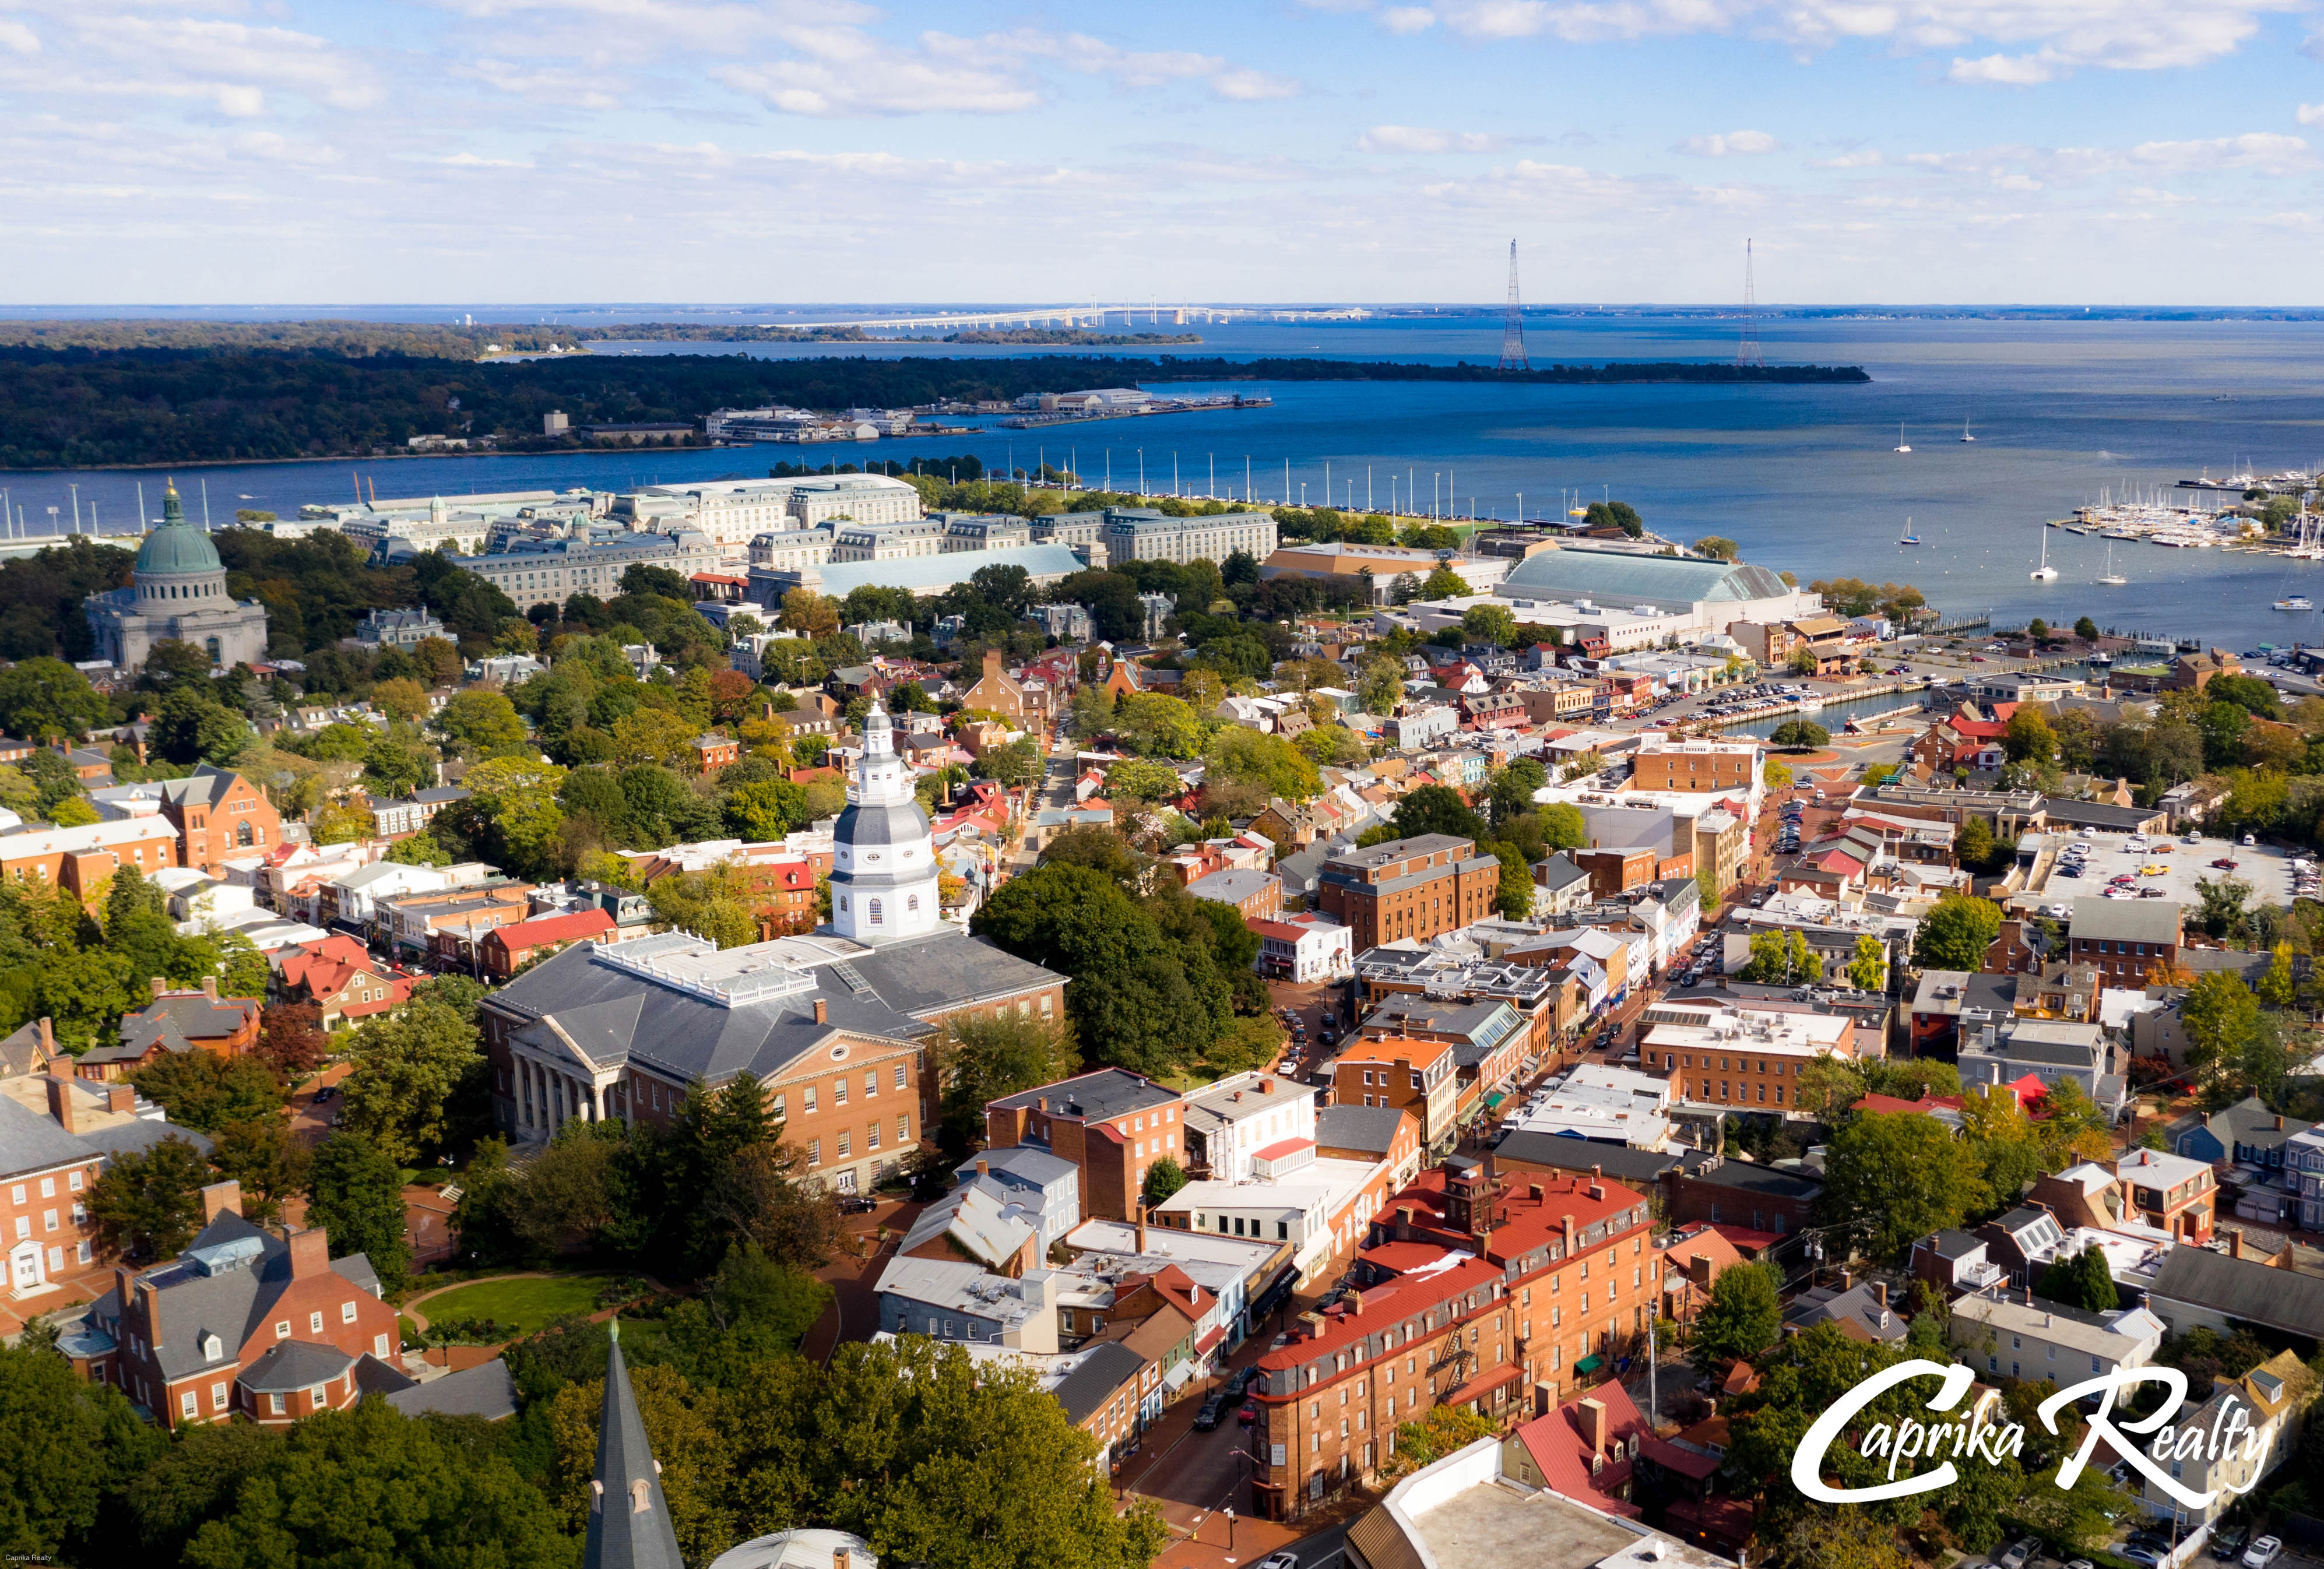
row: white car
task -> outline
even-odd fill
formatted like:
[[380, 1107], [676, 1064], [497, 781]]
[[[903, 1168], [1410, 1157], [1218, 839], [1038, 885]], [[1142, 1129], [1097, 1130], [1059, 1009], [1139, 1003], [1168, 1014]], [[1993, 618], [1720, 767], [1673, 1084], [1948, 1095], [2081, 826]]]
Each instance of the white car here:
[[2241, 1561], [2246, 1569], [2267, 1569], [2282, 1553], [2282, 1543], [2272, 1535], [2260, 1537], [2252, 1543], [2243, 1555]]

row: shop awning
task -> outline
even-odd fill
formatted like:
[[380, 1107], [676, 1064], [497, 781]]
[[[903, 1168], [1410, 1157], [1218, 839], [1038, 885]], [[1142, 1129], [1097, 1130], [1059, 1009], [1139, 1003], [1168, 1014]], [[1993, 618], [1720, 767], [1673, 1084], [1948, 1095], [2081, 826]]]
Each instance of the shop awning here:
[[1578, 1361], [1573, 1367], [1574, 1373], [1585, 1375], [1595, 1371], [1605, 1366], [1605, 1359], [1600, 1355], [1593, 1354]]
[[1164, 1374], [1164, 1382], [1174, 1393], [1185, 1386], [1194, 1375], [1194, 1366], [1191, 1361], [1180, 1361]]
[[1484, 1108], [1489, 1112], [1496, 1110], [1508, 1099], [1506, 1094], [1497, 1092], [1485, 1096]]

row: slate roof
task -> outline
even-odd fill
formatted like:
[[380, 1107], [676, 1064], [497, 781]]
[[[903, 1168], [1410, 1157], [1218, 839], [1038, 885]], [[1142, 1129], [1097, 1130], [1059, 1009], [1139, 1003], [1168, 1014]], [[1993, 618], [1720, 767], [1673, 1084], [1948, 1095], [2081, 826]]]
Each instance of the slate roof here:
[[198, 804], [215, 806], [226, 800], [239, 775], [230, 770], [222, 770], [206, 763], [198, 765], [191, 775], [180, 779], [160, 781], [164, 798], [174, 805]]
[[998, 1182], [972, 1176], [949, 1194], [923, 1209], [901, 1243], [899, 1252], [908, 1254], [940, 1237], [948, 1238], [953, 1248], [991, 1269], [1004, 1268], [1038, 1228], [1024, 1220], [1021, 1204]]
[[991, 1102], [992, 1106], [1009, 1110], [1027, 1109], [1046, 1099], [1053, 1113], [1096, 1121], [1167, 1103], [1180, 1099], [1176, 1093], [1123, 1069], [1108, 1067]]
[[[281, 1238], [228, 1210], [209, 1221], [177, 1260], [143, 1271], [137, 1279], [154, 1285], [158, 1330], [153, 1349], [164, 1377], [172, 1380], [214, 1364], [199, 1353], [203, 1336], [214, 1333], [223, 1344], [216, 1365], [232, 1365], [244, 1344], [265, 1324], [271, 1309], [290, 1282], [289, 1244]], [[249, 1264], [206, 1275], [191, 1260], [198, 1251], [256, 1238], [259, 1247]], [[332, 1260], [330, 1269], [362, 1289], [376, 1293], [378, 1282], [366, 1259], [359, 1254]], [[122, 1308], [117, 1289], [108, 1291], [91, 1306], [90, 1316], [109, 1324], [117, 1324]]]
[[1086, 1358], [1056, 1387], [1054, 1393], [1070, 1420], [1078, 1426], [1103, 1407], [1124, 1384], [1138, 1377], [1145, 1365], [1142, 1358], [1118, 1342], [1102, 1342], [1092, 1348]]
[[1391, 1148], [1398, 1127], [1406, 1113], [1399, 1108], [1331, 1105], [1317, 1109], [1315, 1143], [1319, 1148], [1362, 1150], [1384, 1158]]
[[21, 1077], [39, 1071], [48, 1058], [43, 1055], [41, 1020], [34, 1018], [0, 1041], [0, 1077]]
[[[2168, 1251], [2150, 1294], [2151, 1299], [2181, 1302], [2310, 1339], [2324, 1338], [2324, 1278], [2181, 1244]], [[2172, 1316], [2166, 1308], [2157, 1308], [2166, 1319]]]
[[[633, 1062], [678, 1082], [722, 1083], [744, 1071], [767, 1079], [836, 1035], [912, 1040], [929, 1033], [933, 1015], [1062, 982], [1064, 978], [971, 937], [950, 932], [861, 952], [844, 941], [789, 938], [727, 952], [724, 960], [764, 952], [770, 964], [795, 964], [808, 971], [812, 985], [733, 1004], [634, 973], [629, 965], [641, 960], [692, 959], [716, 953], [711, 945], [685, 933], [668, 933], [604, 949], [590, 945], [567, 947], [493, 993], [487, 1006], [524, 1021], [516, 1033], [529, 1045], [563, 1052], [565, 1038], [600, 1066]], [[827, 1009], [825, 1023], [814, 1020], [818, 1001]]]
[[[317, 1342], [292, 1340], [281, 1342], [265, 1352], [240, 1375], [240, 1381], [252, 1391], [262, 1393], [287, 1393], [336, 1380], [349, 1370], [355, 1359], [333, 1346]], [[229, 1356], [240, 1348], [231, 1347]]]
[[387, 1402], [409, 1417], [430, 1413], [447, 1416], [477, 1416], [494, 1421], [514, 1415], [518, 1402], [512, 1379], [504, 1359], [497, 1359], [420, 1384], [406, 1380], [407, 1387], [384, 1393]]
[[1695, 1149], [1657, 1152], [1533, 1131], [1517, 1130], [1506, 1132], [1493, 1148], [1498, 1159], [1579, 1173], [1598, 1166], [1604, 1176], [1618, 1182], [1652, 1185], [1665, 1172], [1676, 1168], [1692, 1174], [1711, 1157]]
[[2101, 897], [2080, 896], [2072, 900], [2070, 936], [2072, 940], [2100, 939], [2177, 944], [2181, 937], [2181, 909], [2173, 900], [2107, 900]]
[[1830, 1288], [1818, 1288], [1801, 1294], [1784, 1317], [1785, 1325], [1803, 1330], [1827, 1322], [1836, 1324], [1854, 1338], [1882, 1342], [1903, 1341], [1908, 1331], [1904, 1314], [1896, 1306], [1881, 1306], [1873, 1282], [1863, 1282], [1843, 1291]]
[[0, 1176], [72, 1164], [88, 1158], [88, 1149], [79, 1136], [67, 1132], [53, 1118], [25, 1106], [8, 1096], [0, 1096]]
[[1006, 1177], [1045, 1190], [1062, 1178], [1078, 1177], [1078, 1167], [1037, 1146], [1023, 1145], [979, 1152], [963, 1170], [974, 1173], [974, 1162], [981, 1159], [996, 1178]]
[[196, 1048], [195, 1042], [229, 1038], [262, 1006], [256, 999], [211, 999], [198, 992], [156, 998], [140, 1011], [122, 1017], [119, 1046], [96, 1048], [85, 1055], [83, 1060], [98, 1063], [142, 1057], [157, 1044], [164, 1049], [180, 1054]]
[[2315, 1125], [2294, 1118], [2278, 1116], [2256, 1096], [2249, 1096], [2209, 1118], [2204, 1126], [2230, 1153], [2239, 1144], [2249, 1148], [2273, 1149]]
[[600, 1507], [592, 1508], [587, 1518], [583, 1564], [586, 1569], [684, 1569], [668, 1502], [620, 1347], [616, 1318], [605, 1380], [594, 1474]]

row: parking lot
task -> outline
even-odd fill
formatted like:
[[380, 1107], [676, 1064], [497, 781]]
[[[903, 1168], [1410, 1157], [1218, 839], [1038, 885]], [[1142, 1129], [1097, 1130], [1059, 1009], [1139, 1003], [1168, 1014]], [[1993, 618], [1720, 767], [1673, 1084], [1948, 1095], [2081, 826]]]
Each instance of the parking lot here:
[[2183, 835], [2128, 836], [2085, 830], [2073, 835], [2043, 835], [2028, 886], [2013, 902], [2060, 919], [2070, 915], [2073, 899], [2107, 896], [2157, 899], [2171, 900], [2191, 910], [2201, 909], [2198, 882], [2232, 878], [2250, 885], [2255, 903], [2290, 904], [2296, 891], [2313, 896], [2315, 863], [2275, 847], [2208, 837], [2190, 841]]

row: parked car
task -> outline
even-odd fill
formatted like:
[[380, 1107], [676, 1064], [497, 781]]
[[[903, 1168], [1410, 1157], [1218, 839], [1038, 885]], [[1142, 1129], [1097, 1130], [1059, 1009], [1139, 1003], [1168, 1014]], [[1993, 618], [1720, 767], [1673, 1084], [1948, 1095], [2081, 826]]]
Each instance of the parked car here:
[[1227, 1393], [1231, 1398], [1240, 1398], [1243, 1396], [1250, 1384], [1259, 1378], [1259, 1371], [1254, 1367], [1245, 1367], [1237, 1370], [1231, 1375], [1227, 1386]]
[[1246, 1399], [1240, 1407], [1237, 1417], [1240, 1426], [1247, 1428], [1252, 1426], [1257, 1420], [1258, 1409], [1255, 1400]]
[[2022, 1538], [2010, 1546], [2001, 1555], [1997, 1561], [2003, 1569], [2024, 1569], [2038, 1552], [2041, 1545], [2037, 1538]]
[[1222, 1393], [1214, 1393], [1205, 1399], [1194, 1420], [1193, 1426], [1195, 1431], [1207, 1432], [1216, 1428], [1222, 1417], [1227, 1398]]
[[2117, 1555], [2133, 1563], [2148, 1566], [2148, 1569], [2158, 1569], [2167, 1554], [2167, 1549], [2161, 1549], [2144, 1542], [2126, 1543]]
[[877, 1210], [877, 1201], [869, 1195], [855, 1195], [841, 1196], [836, 1203], [842, 1214], [868, 1214]]
[[1286, 1550], [1277, 1552], [1259, 1561], [1255, 1569], [1297, 1569], [1297, 1559], [1294, 1554]]
[[2272, 1536], [2264, 1536], [2254, 1541], [2243, 1555], [2240, 1561], [2245, 1569], [2268, 1569], [2283, 1552], [2282, 1542]]
[[2245, 1527], [2222, 1526], [2214, 1531], [2209, 1539], [2211, 1556], [2222, 1563], [2233, 1563], [2249, 1543], [2249, 1530]]

